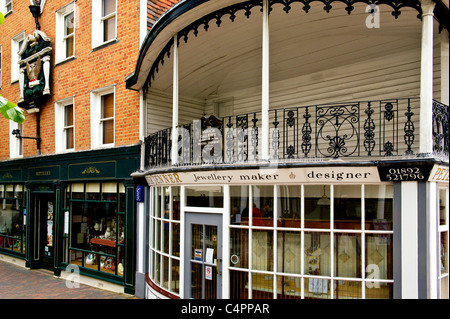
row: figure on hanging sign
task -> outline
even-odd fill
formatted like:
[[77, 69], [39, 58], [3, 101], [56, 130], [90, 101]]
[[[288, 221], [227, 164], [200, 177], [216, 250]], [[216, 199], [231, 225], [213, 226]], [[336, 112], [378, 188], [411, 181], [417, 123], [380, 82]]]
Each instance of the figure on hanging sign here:
[[50, 63], [52, 47], [51, 46], [51, 38], [49, 37], [43, 32], [39, 30], [35, 30], [33, 34], [27, 35], [18, 53], [20, 60], [18, 61], [19, 67], [19, 73], [20, 95], [18, 103], [18, 106], [26, 109], [30, 109], [40, 105], [40, 101], [50, 97]]

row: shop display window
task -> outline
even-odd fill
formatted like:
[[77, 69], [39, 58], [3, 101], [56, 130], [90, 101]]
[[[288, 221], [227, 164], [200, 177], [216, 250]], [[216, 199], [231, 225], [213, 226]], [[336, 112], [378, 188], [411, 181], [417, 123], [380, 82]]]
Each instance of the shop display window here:
[[21, 254], [25, 254], [26, 244], [26, 222], [25, 215], [26, 217], [25, 197], [26, 187], [21, 184], [0, 184], [0, 249], [6, 249]]
[[[168, 293], [179, 294], [180, 240], [180, 200], [184, 200], [189, 209], [197, 207], [208, 207], [215, 208], [229, 206], [228, 231], [227, 245], [229, 261], [223, 263], [224, 267], [228, 267], [229, 293], [228, 297], [233, 299], [278, 298], [332, 299], [349, 298], [393, 298], [393, 232], [392, 227], [393, 205], [393, 186], [388, 184], [368, 185], [334, 185], [306, 184], [302, 185], [231, 185], [227, 192], [214, 186], [185, 187], [185, 199], [180, 199], [181, 187], [150, 187], [151, 209], [150, 227], [151, 231], [150, 278], [152, 282]], [[202, 194], [212, 194], [208, 201], [201, 202]], [[201, 296], [200, 291], [191, 290], [192, 296]], [[229, 193], [229, 198], [217, 199], [225, 193]], [[192, 231], [192, 236], [200, 232]], [[215, 287], [210, 287], [212, 295]], [[192, 247], [202, 246], [198, 243]]]
[[448, 257], [449, 247], [448, 243], [449, 241], [449, 223], [448, 225], [449, 211], [448, 201], [449, 195], [449, 188], [448, 187], [444, 188], [438, 188], [438, 193], [439, 223], [439, 253], [440, 257], [439, 264], [439, 276], [440, 290], [439, 294], [441, 299], [449, 299], [449, 255]]
[[[230, 275], [229, 280], [230, 298], [294, 298], [319, 299], [362, 298], [393, 298], [393, 234], [392, 227], [393, 205], [393, 185], [330, 185], [308, 184], [303, 185], [251, 186], [230, 186], [230, 216], [229, 233]], [[259, 225], [234, 216], [246, 203], [269, 204], [275, 213]], [[272, 223], [270, 218], [275, 218], [276, 222]]]
[[66, 262], [97, 271], [118, 276], [123, 276], [124, 264], [125, 216], [125, 188], [122, 183], [106, 182], [104, 183], [75, 183], [68, 185], [65, 191], [65, 235], [63, 239], [65, 250], [68, 255], [64, 257]]
[[[150, 203], [151, 207], [150, 226], [151, 234], [150, 245], [151, 249], [150, 258], [150, 277], [153, 283], [170, 292], [170, 293], [179, 294], [180, 260], [180, 187], [155, 187], [150, 189]], [[191, 192], [190, 196], [202, 198], [201, 193]]]
[[212, 186], [200, 187], [185, 187], [186, 195], [186, 206], [199, 207], [215, 207], [219, 208], [223, 207], [223, 190], [221, 186]]

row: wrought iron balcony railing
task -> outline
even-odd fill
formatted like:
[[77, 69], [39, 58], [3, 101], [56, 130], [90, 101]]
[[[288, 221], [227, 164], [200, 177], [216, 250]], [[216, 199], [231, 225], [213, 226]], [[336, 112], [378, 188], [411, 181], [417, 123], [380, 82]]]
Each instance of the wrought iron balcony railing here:
[[[282, 108], [269, 111], [269, 156], [271, 161], [308, 161], [343, 158], [411, 156], [419, 152], [419, 98], [414, 98], [368, 101]], [[261, 112], [250, 113], [219, 118], [212, 117], [204, 118], [178, 127], [176, 144], [172, 140], [172, 129], [168, 128], [149, 135], [145, 140], [145, 164], [147, 169], [157, 167], [173, 165], [232, 164], [257, 162], [261, 160]], [[448, 106], [433, 100], [433, 151], [448, 157], [449, 151], [449, 139]], [[172, 145], [177, 146], [176, 159], [172, 159]]]

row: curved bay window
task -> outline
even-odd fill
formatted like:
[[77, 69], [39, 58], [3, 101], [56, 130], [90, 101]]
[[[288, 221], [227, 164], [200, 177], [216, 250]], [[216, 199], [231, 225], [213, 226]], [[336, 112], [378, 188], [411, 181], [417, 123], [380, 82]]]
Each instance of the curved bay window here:
[[125, 198], [125, 186], [121, 183], [109, 182], [95, 183], [72, 183], [65, 188], [66, 203], [64, 238], [66, 250], [64, 256], [67, 263], [73, 264], [84, 268], [118, 276], [123, 276], [124, 262]]
[[26, 187], [21, 184], [0, 184], [0, 249], [3, 249], [21, 254], [25, 254], [26, 244], [26, 230], [25, 217], [26, 213], [25, 202], [25, 197]]
[[180, 292], [179, 274], [180, 266], [180, 187], [153, 187], [150, 194], [152, 210], [151, 208], [150, 227], [151, 231], [150, 248], [150, 279], [158, 286], [169, 292], [178, 296]]
[[[230, 186], [230, 276], [230, 298], [281, 298], [393, 298], [392, 250], [393, 242], [392, 220], [393, 208], [392, 204], [393, 194], [393, 185], [301, 185], [291, 186], [278, 185], [274, 186]], [[252, 213], [247, 215], [250, 206]]]

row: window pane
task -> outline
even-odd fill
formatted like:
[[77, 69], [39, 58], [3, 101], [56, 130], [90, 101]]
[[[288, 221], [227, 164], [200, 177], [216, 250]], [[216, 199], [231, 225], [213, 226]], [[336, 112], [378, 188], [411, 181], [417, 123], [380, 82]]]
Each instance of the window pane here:
[[74, 45], [73, 36], [66, 38], [66, 57], [70, 57], [74, 55], [74, 51], [73, 49]]
[[368, 299], [393, 299], [393, 283], [383, 283], [373, 282], [375, 283], [366, 282], [365, 291], [365, 298]]
[[66, 129], [66, 149], [70, 149], [74, 148], [74, 131], [73, 127]]
[[104, 119], [114, 117], [114, 93], [109, 93], [111, 94], [102, 95], [101, 97], [102, 103], [101, 118]]
[[180, 256], [180, 224], [178, 223], [171, 223], [172, 229], [172, 255], [175, 256]]
[[230, 270], [230, 299], [248, 299], [248, 274], [249, 273], [240, 271]]
[[335, 234], [334, 238], [335, 254], [335, 275], [339, 277], [361, 278], [361, 236], [358, 234]]
[[78, 199], [76, 200], [84, 199], [84, 184], [82, 183], [76, 183], [71, 185], [71, 193], [72, 191], [71, 198], [74, 199]]
[[248, 216], [249, 194], [249, 186], [230, 186], [230, 210], [231, 208], [230, 217], [230, 223], [236, 225], [242, 224], [244, 225], [248, 225], [249, 215]]
[[317, 278], [305, 278], [304, 281], [304, 293], [306, 298], [311, 299], [330, 299], [331, 297], [330, 289], [331, 287], [331, 280], [329, 279]]
[[277, 222], [279, 227], [301, 227], [300, 219], [301, 197], [301, 186], [285, 186], [281, 185], [283, 186], [279, 186], [278, 199], [278, 203]]
[[305, 228], [322, 228], [330, 229], [330, 186], [320, 185], [306, 185], [304, 188], [305, 196], [304, 202], [305, 209], [304, 213], [305, 223]]
[[248, 268], [248, 247], [249, 243], [248, 230], [246, 229], [240, 229], [230, 228], [230, 266], [233, 267], [244, 268]]
[[253, 230], [252, 235], [252, 269], [269, 271], [273, 270], [273, 230], [265, 231]]
[[179, 293], [179, 261], [174, 259], [172, 259], [172, 266], [171, 268], [172, 272], [172, 276], [171, 291], [173, 291], [175, 293]]
[[277, 250], [278, 270], [279, 272], [300, 274], [301, 256], [301, 236], [300, 232], [292, 231], [279, 231], [277, 234]]
[[117, 201], [117, 183], [102, 183], [101, 186], [102, 193], [101, 198], [102, 200]]
[[447, 218], [446, 214], [447, 202], [446, 189], [439, 189], [439, 197], [440, 225], [447, 225]]
[[276, 296], [280, 299], [300, 299], [301, 295], [301, 278], [296, 277], [282, 276], [277, 276], [277, 293], [280, 295]]
[[448, 264], [449, 260], [448, 255], [448, 231], [446, 231], [440, 233], [440, 271], [441, 275], [448, 274], [449, 270], [448, 269]]
[[274, 186], [252, 186], [253, 193], [252, 216], [252, 224], [255, 226], [273, 226], [273, 204]]
[[64, 112], [65, 120], [64, 126], [72, 126], [73, 124], [73, 106], [71, 103], [70, 105], [66, 105], [64, 108]]
[[221, 186], [207, 186], [205, 187], [186, 187], [186, 205], [196, 207], [223, 207], [223, 190]]
[[365, 230], [392, 230], [393, 202], [393, 185], [365, 185]]
[[111, 17], [111, 18], [104, 20], [103, 24], [104, 28], [104, 37], [103, 41], [105, 42], [114, 39], [116, 36], [115, 31], [116, 33], [116, 17]]
[[64, 17], [64, 21], [65, 33], [66, 36], [72, 34], [74, 31], [74, 14], [73, 12]]
[[102, 125], [103, 129], [103, 144], [115, 143], [114, 142], [114, 120], [106, 120], [108, 121], [103, 121]]
[[116, 8], [116, 0], [103, 0], [103, 16], [105, 16], [111, 13], [115, 12]]
[[173, 200], [172, 205], [172, 219], [175, 220], [180, 220], [180, 187], [172, 187], [172, 196]]
[[334, 225], [335, 229], [361, 229], [361, 185], [334, 185]]
[[366, 234], [366, 278], [371, 279], [393, 279], [392, 264], [393, 266], [393, 240], [392, 235], [388, 234]]
[[100, 200], [100, 184], [98, 183], [89, 183], [87, 184], [86, 185], [86, 199], [89, 200]]
[[252, 276], [252, 299], [273, 299], [273, 275], [261, 274], [257, 273], [253, 273]]
[[305, 232], [304, 237], [304, 274], [327, 276], [331, 276], [331, 266], [330, 243], [330, 233], [309, 232]]
[[335, 294], [335, 298], [338, 299], [361, 299], [362, 295], [362, 282], [350, 281], [339, 280], [334, 282], [336, 286]]

